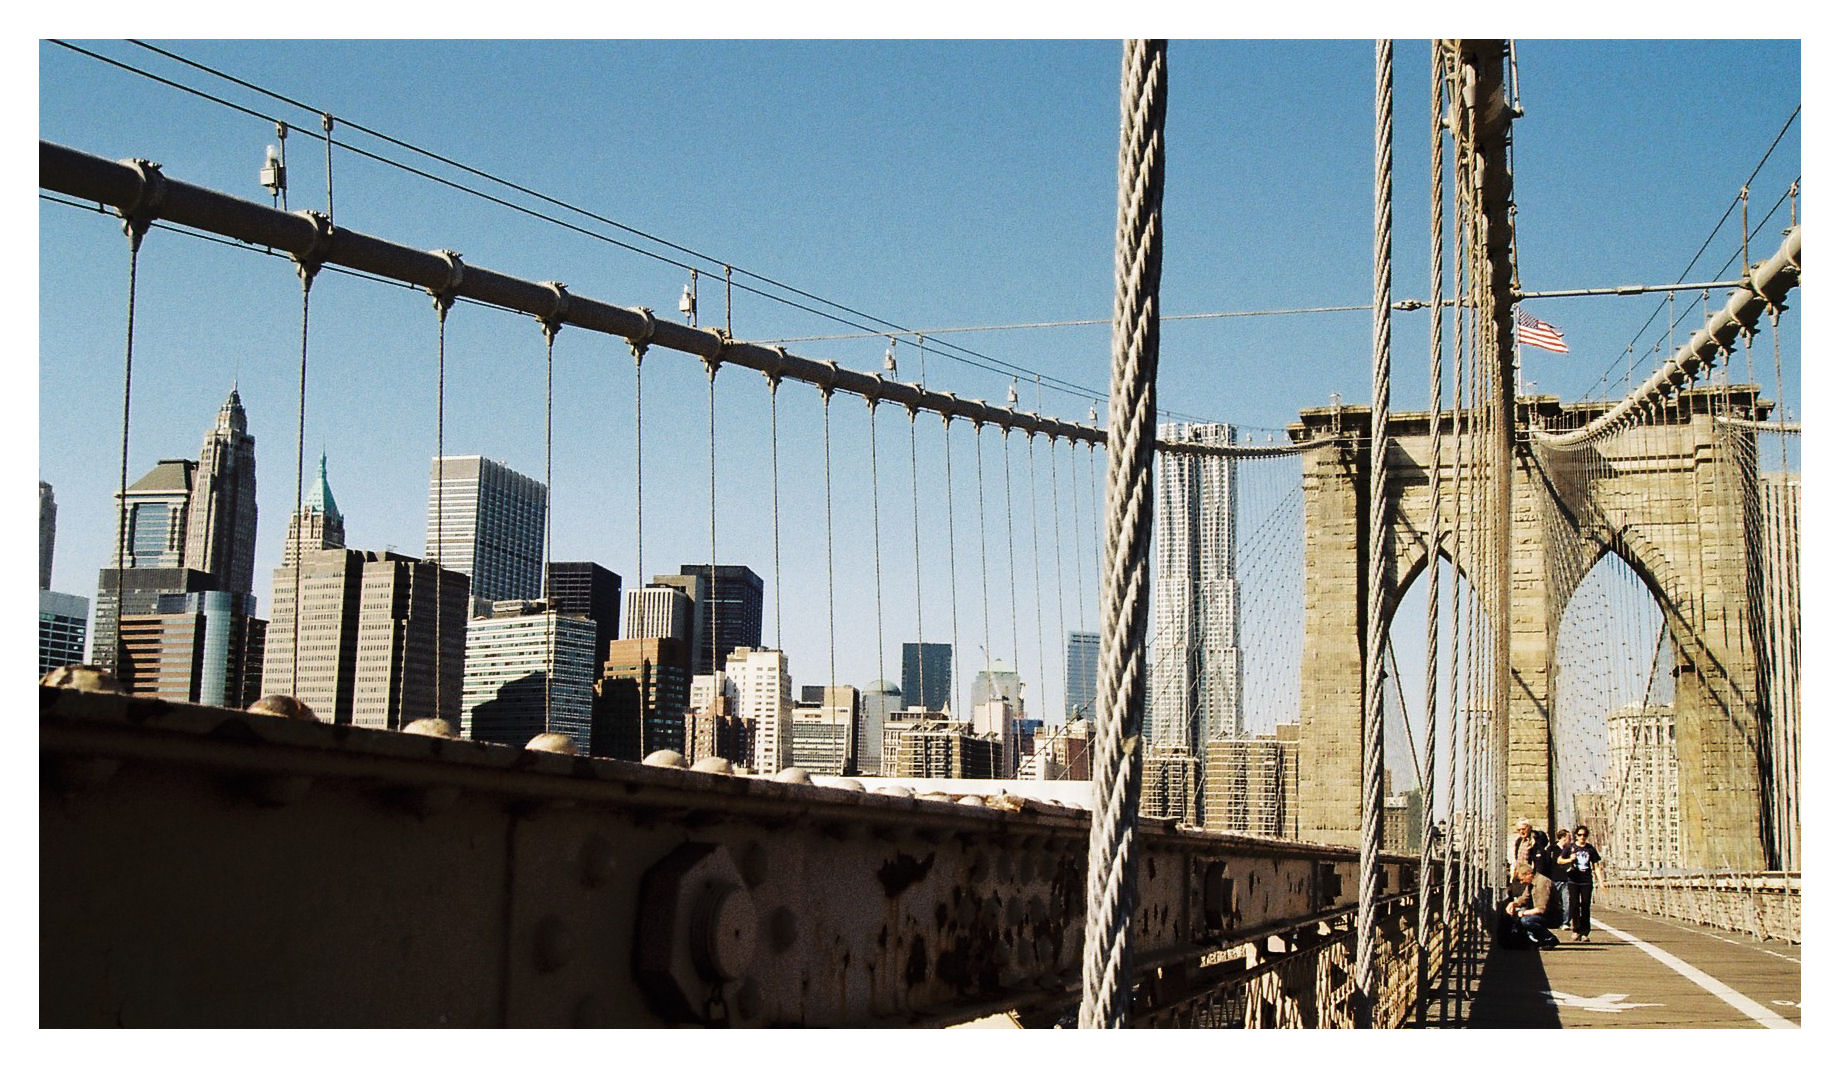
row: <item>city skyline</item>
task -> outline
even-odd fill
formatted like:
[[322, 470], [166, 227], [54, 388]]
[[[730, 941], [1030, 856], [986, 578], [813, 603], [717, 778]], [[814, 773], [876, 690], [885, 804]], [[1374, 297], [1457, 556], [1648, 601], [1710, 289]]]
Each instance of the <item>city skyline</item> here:
[[[609, 55], [597, 43], [253, 42], [177, 43], [175, 51], [566, 199], [608, 205], [614, 218], [720, 257], [702, 268], [700, 324], [767, 341], [849, 331], [736, 286], [727, 308], [719, 263], [784, 279], [908, 327], [1089, 320], [1093, 326], [934, 337], [898, 344], [899, 377], [1002, 404], [1013, 383], [1020, 407], [1085, 422], [1095, 401], [955, 360], [954, 343], [1104, 391], [1114, 202], [1117, 48], [1110, 42], [645, 42], [659, 79], [625, 85], [574, 77]], [[1092, 629], [1097, 617], [1096, 504], [1104, 456], [1054, 451], [1061, 499], [1004, 501], [1003, 470], [1028, 471], [1028, 442], [985, 431], [981, 554], [971, 427], [953, 425], [954, 516], [940, 516], [945, 452], [937, 419], [918, 420], [921, 580], [917, 585], [906, 413], [879, 406], [880, 502], [869, 499], [868, 417], [861, 403], [832, 404], [834, 585], [825, 571], [823, 403], [791, 382], [778, 392], [780, 568], [776, 570], [767, 383], [733, 368], [718, 375], [716, 551], [710, 552], [708, 376], [696, 360], [656, 350], [644, 363], [644, 552], [635, 531], [632, 359], [622, 346], [566, 328], [555, 338], [553, 558], [598, 561], [636, 584], [670, 560], [746, 561], [766, 580], [763, 643], [786, 648], [804, 677], [857, 684], [895, 674], [901, 640], [949, 636], [963, 665], [1005, 658], [1029, 680], [1030, 705], [1056, 720], [1064, 708], [1059, 629]], [[1173, 42], [1167, 308], [1160, 395], [1178, 411], [1278, 433], [1300, 407], [1366, 396], [1369, 323], [1364, 313], [1177, 321], [1175, 314], [1359, 304], [1371, 285], [1371, 56], [1365, 42]], [[257, 570], [271, 572], [295, 498], [290, 446], [327, 451], [354, 544], [412, 553], [422, 549], [427, 462], [436, 451], [435, 319], [426, 299], [326, 271], [314, 285], [306, 428], [295, 427], [300, 282], [286, 262], [157, 230], [142, 257], [130, 471], [192, 452], [217, 397], [235, 383], [258, 438], [278, 446], [264, 466]], [[1800, 61], [1795, 42], [1528, 42], [1520, 43], [1519, 69], [1538, 90], [1516, 132], [1522, 270], [1534, 287], [1675, 280], [1794, 108]], [[60, 488], [60, 589], [104, 565], [119, 449], [122, 239], [115, 221], [44, 202], [39, 317], [62, 327], [41, 337], [40, 477]], [[396, 175], [338, 147], [338, 222], [421, 248], [457, 247], [471, 264], [549, 279], [613, 303], [674, 309], [688, 272], [544, 226]], [[254, 176], [274, 127], [183, 102], [185, 95], [47, 42], [39, 45], [41, 136], [89, 153], [159, 160], [169, 175], [267, 203]], [[438, 451], [495, 456], [521, 472], [544, 468], [544, 341], [534, 320], [461, 304], [448, 319], [445, 440]], [[1528, 358], [1542, 392], [1582, 395], [1636, 337], [1635, 359], [1667, 329], [1643, 331], [1646, 298], [1544, 301], [1576, 355]], [[525, 117], [560, 91], [661, 130], [706, 121], [712, 137], [644, 169], [562, 130], [533, 134]], [[461, 63], [491, 82], [490, 101], [466, 128], [426, 120], [449, 109], [378, 89]], [[1400, 264], [1422, 263], [1423, 149], [1400, 138]], [[292, 116], [290, 209], [324, 209], [315, 113]], [[815, 112], [737, 112], [728, 79], [738, 70], [772, 70]], [[794, 354], [873, 371], [889, 345], [883, 338], [786, 344]], [[932, 154], [964, 164], [947, 178], [860, 148], [917, 130]], [[1754, 185], [1753, 223], [1801, 166], [1794, 129]], [[793, 167], [784, 153], [806, 121], [853, 133]], [[1688, 148], [1714, 120], [1748, 132], [1712, 162]], [[190, 76], [131, 44], [84, 46], [173, 77]], [[1422, 360], [1424, 318], [1397, 317], [1396, 358]], [[1784, 348], [1789, 407], [1800, 413], [1799, 345]], [[1623, 165], [1587, 172], [1568, 164], [1615, 145]], [[199, 287], [223, 290], [209, 331], [199, 329]], [[1398, 114], [1422, 114], [1424, 86], [1401, 83]], [[1244, 144], [1291, 145], [1307, 121], [1311, 148], [1246, 154]], [[985, 623], [979, 571], [1016, 583], [1016, 596], [993, 582]], [[1399, 295], [1422, 295], [1424, 272], [1401, 268]], [[1423, 61], [1425, 42], [1400, 41], [1400, 68]], [[884, 94], [889, 79], [933, 87], [931, 94]], [[1638, 93], [1623, 83], [1637, 69], [1661, 80]], [[200, 355], [218, 360], [217, 382], [199, 381]], [[1594, 107], [1605, 96], [1624, 102], [1614, 121]], [[1054, 589], [1055, 534], [1068, 567]], [[1788, 72], [1759, 85], [1743, 71]]]

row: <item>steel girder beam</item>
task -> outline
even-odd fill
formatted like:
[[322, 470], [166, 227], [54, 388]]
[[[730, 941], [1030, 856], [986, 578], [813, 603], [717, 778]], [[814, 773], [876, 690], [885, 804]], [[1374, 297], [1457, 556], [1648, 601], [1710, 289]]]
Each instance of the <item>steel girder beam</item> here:
[[[40, 689], [41, 1025], [237, 1026], [944, 1025], [1011, 1009], [1054, 1015], [1077, 1000], [1088, 814], [1028, 801], [1009, 810], [736, 777], [46, 687]], [[1304, 930], [1353, 906], [1358, 858], [1353, 850], [1228, 836], [1146, 823], [1136, 923], [1139, 976], [1162, 997], [1178, 996], [1184, 982], [1221, 982], [1223, 952], [1243, 945], [1248, 968], [1274, 935]], [[1387, 887], [1414, 886], [1416, 858], [1386, 856]]]

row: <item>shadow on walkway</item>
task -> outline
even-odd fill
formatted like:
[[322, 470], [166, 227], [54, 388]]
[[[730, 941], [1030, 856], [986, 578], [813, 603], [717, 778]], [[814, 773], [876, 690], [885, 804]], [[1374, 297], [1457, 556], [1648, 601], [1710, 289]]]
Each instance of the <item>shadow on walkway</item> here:
[[1425, 1027], [1435, 1029], [1498, 1028], [1557, 1028], [1561, 1026], [1558, 1010], [1547, 995], [1550, 985], [1539, 949], [1513, 949], [1491, 944], [1478, 962], [1476, 958], [1477, 945], [1466, 946], [1454, 963], [1453, 974], [1442, 990], [1431, 991]]

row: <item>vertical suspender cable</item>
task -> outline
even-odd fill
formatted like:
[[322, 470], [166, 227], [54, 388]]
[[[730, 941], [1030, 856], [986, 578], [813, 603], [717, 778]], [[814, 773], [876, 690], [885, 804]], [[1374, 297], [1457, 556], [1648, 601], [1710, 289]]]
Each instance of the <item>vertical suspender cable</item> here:
[[550, 587], [549, 572], [554, 521], [553, 464], [553, 343], [560, 324], [558, 320], [544, 324], [546, 355], [545, 402], [545, 516], [541, 566], [539, 572], [539, 589], [544, 599], [546, 658], [544, 672], [544, 713], [543, 730], [547, 732], [552, 726], [553, 681], [556, 668], [556, 631], [559, 621]]
[[[718, 360], [707, 361], [708, 381], [709, 448], [710, 491], [709, 496], [710, 556], [708, 587], [705, 594], [707, 606], [705, 614], [711, 653], [711, 676], [725, 667], [720, 663], [717, 626], [717, 501], [716, 410], [716, 377], [720, 364]], [[721, 687], [716, 687], [714, 692], [721, 693]]]
[[1380, 871], [1383, 735], [1384, 584], [1389, 562], [1386, 457], [1389, 444], [1392, 197], [1392, 41], [1383, 38], [1375, 44], [1375, 133], [1374, 186], [1372, 427], [1370, 435], [1364, 683], [1360, 880], [1356, 927], [1355, 1016], [1357, 1026], [1374, 1027], [1377, 992], [1376, 957], [1376, 913]]
[[1067, 634], [1065, 623], [1063, 561], [1061, 530], [1062, 528], [1058, 489], [1058, 464], [1055, 454], [1056, 440], [1049, 438], [1048, 457], [1051, 475], [1052, 529], [1054, 537], [1056, 585], [1055, 596], [1057, 607], [1057, 644], [1061, 646], [1060, 656], [1063, 673], [1063, 683], [1061, 699], [1063, 715], [1067, 704], [1065, 661]]
[[1027, 441], [1029, 468], [1029, 494], [1031, 510], [1031, 531], [1034, 595], [1035, 599], [1037, 642], [1037, 670], [1041, 696], [1038, 700], [1045, 699], [1049, 669], [1043, 637], [1043, 615], [1041, 587], [1041, 567], [1039, 545], [1039, 514], [1036, 491], [1034, 433], [1029, 433]]
[[1430, 463], [1427, 552], [1424, 799], [1418, 893], [1419, 905], [1417, 926], [1420, 968], [1419, 1006], [1421, 1022], [1425, 1017], [1430, 939], [1432, 871], [1437, 760], [1440, 582], [1442, 535], [1443, 292], [1444, 284], [1443, 243], [1444, 158], [1441, 120], [1443, 108], [1443, 53], [1434, 46], [1431, 100], [1431, 193], [1430, 232], [1431, 313], [1429, 351], [1430, 421]]
[[986, 685], [991, 681], [988, 675], [991, 643], [990, 606], [987, 563], [988, 551], [982, 442], [982, 423], [974, 423], [974, 440], [976, 448], [976, 470], [978, 485], [978, 519], [980, 534], [979, 558], [983, 613], [983, 650], [985, 654], [986, 668]]
[[1009, 439], [1009, 427], [1004, 427], [1001, 438], [1005, 497], [1006, 553], [1006, 565], [1009, 571], [1009, 579], [1005, 584], [1008, 588], [1011, 612], [1013, 668], [1020, 682], [1022, 674], [1019, 632], [1019, 615], [1016, 598], [1017, 572], [1014, 543], [1014, 523], [1010, 452], [1007, 447]]
[[563, 283], [551, 281], [545, 285], [554, 295], [555, 302], [549, 317], [540, 320], [545, 341], [545, 359], [544, 522], [539, 575], [539, 591], [544, 600], [546, 659], [544, 673], [544, 732], [552, 730], [553, 681], [556, 669], [556, 633], [560, 617], [554, 605], [549, 573], [552, 557], [554, 518], [553, 470], [553, 345], [564, 320], [569, 298]]
[[[885, 666], [885, 641], [883, 629], [883, 614], [879, 506], [879, 462], [877, 452], [876, 417], [878, 401], [874, 398], [868, 398], [869, 434], [871, 451], [872, 535], [876, 597], [876, 654], [878, 679], [888, 681]], [[907, 694], [902, 694], [903, 703], [907, 700]]]
[[[304, 427], [308, 361], [308, 330], [310, 319], [310, 297], [311, 285], [320, 265], [318, 259], [310, 257], [296, 257], [297, 273], [301, 281], [301, 314], [300, 351], [297, 402], [296, 483], [295, 516], [299, 516], [304, 499]], [[291, 668], [291, 692], [298, 698], [301, 633], [301, 607], [302, 569], [298, 560], [294, 569], [293, 654]], [[330, 216], [322, 217], [308, 213], [315, 223], [321, 244], [330, 236]], [[398, 722], [390, 725], [399, 728], [406, 724]]]
[[[774, 579], [774, 649], [784, 650], [782, 610], [783, 588], [781, 577], [780, 511], [780, 489], [778, 455], [777, 412], [777, 390], [780, 379], [776, 374], [767, 377], [769, 391], [772, 500]], [[830, 698], [827, 694], [823, 703], [829, 704]]]
[[[435, 497], [434, 506], [435, 527], [432, 551], [429, 555], [435, 565], [435, 600], [434, 715], [442, 718], [443, 712], [444, 619], [443, 577], [445, 570], [442, 560], [444, 517], [444, 421], [445, 369], [445, 323], [453, 300], [451, 292], [444, 292], [434, 296], [434, 304], [437, 314], [437, 401], [436, 452], [434, 466]], [[304, 563], [304, 544], [299, 541], [301, 517], [296, 513], [296, 574]], [[296, 602], [295, 614], [298, 619], [299, 606]]]
[[959, 638], [956, 563], [956, 534], [954, 513], [951, 436], [952, 421], [950, 414], [941, 416], [944, 439], [946, 495], [948, 530], [948, 560], [952, 641], [952, 651], [948, 681], [948, 691], [951, 701], [962, 715], [970, 709], [957, 689], [957, 679], [962, 677], [962, 649]]
[[[130, 256], [126, 316], [126, 333], [123, 384], [120, 477], [117, 506], [118, 527], [114, 566], [116, 573], [113, 646], [111, 653], [114, 672], [125, 688], [130, 688], [126, 673], [125, 643], [123, 637], [125, 571], [129, 565], [131, 538], [128, 520], [127, 488], [128, 484], [133, 349], [137, 300], [138, 253], [152, 219], [127, 211], [123, 217], [123, 227], [130, 244]], [[141, 169], [147, 190], [158, 190], [157, 166], [137, 160], [135, 165]], [[295, 656], [298, 660], [298, 625], [296, 621]], [[295, 600], [295, 616], [298, 620], [298, 585]]]
[[917, 407], [908, 407], [910, 426], [910, 480], [912, 488], [913, 529], [914, 539], [914, 565], [916, 604], [916, 664], [920, 693], [920, 704], [928, 704], [929, 690], [926, 673], [926, 649], [924, 640], [918, 480], [917, 453]]
[[1145, 637], [1147, 633], [1156, 375], [1159, 351], [1158, 304], [1162, 256], [1163, 124], [1166, 105], [1166, 41], [1130, 40], [1124, 44], [1121, 83], [1121, 128], [1111, 387], [1115, 415], [1108, 428], [1108, 475], [1097, 726], [1094, 742], [1094, 807], [1087, 864], [1086, 925], [1080, 1026], [1122, 1027], [1132, 998], [1130, 921], [1136, 897], [1135, 825], [1141, 781], [1140, 736], [1145, 696]]
[[[832, 502], [831, 405], [832, 389], [825, 387], [820, 390], [823, 408], [823, 434], [825, 458], [825, 514], [827, 593], [827, 623], [829, 668], [828, 681], [833, 689], [836, 685], [836, 647], [833, 513]], [[880, 739], [873, 740], [879, 754]], [[858, 739], [859, 752], [864, 740]]]

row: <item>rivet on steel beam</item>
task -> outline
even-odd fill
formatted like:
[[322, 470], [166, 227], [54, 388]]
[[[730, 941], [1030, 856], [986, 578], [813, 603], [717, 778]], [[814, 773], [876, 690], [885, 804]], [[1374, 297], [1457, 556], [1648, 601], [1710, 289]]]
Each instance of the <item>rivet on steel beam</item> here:
[[773, 777], [773, 781], [784, 783], [811, 785], [810, 773], [805, 769], [797, 766], [788, 766], [778, 771]]
[[742, 888], [723, 885], [706, 886], [692, 913], [691, 949], [700, 969], [715, 979], [732, 980], [741, 977], [754, 954], [758, 932], [758, 917], [750, 895]]
[[458, 731], [448, 719], [435, 717], [430, 717], [415, 720], [403, 727], [400, 733], [445, 738], [458, 738]]
[[656, 750], [645, 757], [642, 763], [649, 766], [683, 768], [689, 765], [683, 754], [672, 750]]
[[306, 703], [291, 695], [281, 694], [269, 694], [261, 697], [245, 710], [250, 713], [304, 721], [317, 722], [319, 718]]
[[549, 914], [539, 920], [533, 933], [533, 960], [538, 971], [545, 973], [556, 971], [567, 963], [573, 954], [573, 944], [565, 923], [557, 915]]
[[55, 668], [40, 679], [41, 686], [72, 689], [84, 692], [126, 694], [126, 690], [115, 676], [97, 666], [86, 664], [71, 664]]
[[690, 770], [705, 773], [725, 775], [734, 775], [733, 763], [722, 757], [704, 757], [693, 764]]
[[567, 734], [558, 732], [544, 732], [536, 735], [527, 742], [524, 748], [531, 751], [547, 752], [570, 756], [580, 755], [575, 738]]
[[866, 792], [866, 788], [863, 783], [854, 778], [842, 778], [828, 785], [833, 789], [839, 789], [854, 792]]

